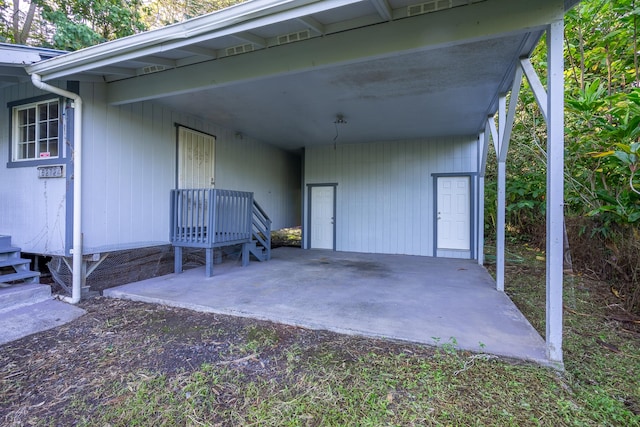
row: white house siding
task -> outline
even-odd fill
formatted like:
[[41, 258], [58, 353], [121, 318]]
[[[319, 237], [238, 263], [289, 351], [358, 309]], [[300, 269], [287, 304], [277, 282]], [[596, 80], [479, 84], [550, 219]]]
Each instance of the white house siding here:
[[169, 243], [169, 190], [175, 187], [176, 171], [176, 123], [216, 136], [215, 178], [217, 188], [255, 192], [255, 198], [272, 218], [274, 228], [299, 225], [300, 166], [298, 157], [277, 148], [193, 117], [173, 111], [157, 103], [146, 102], [116, 107], [105, 105], [106, 84], [81, 84], [81, 95], [85, 103], [84, 130], [84, 212], [83, 221], [85, 253], [100, 252]]
[[[66, 179], [59, 178], [38, 179], [36, 166], [13, 168], [6, 168], [9, 157], [10, 113], [7, 107], [7, 102], [18, 101], [46, 94], [36, 89], [29, 83], [5, 87], [0, 92], [0, 234], [12, 236], [12, 245], [22, 248], [24, 252], [47, 254], [63, 254], [65, 249]], [[65, 164], [64, 159], [60, 159], [60, 164]]]
[[[432, 174], [451, 173], [473, 173], [477, 171], [477, 154], [476, 137], [457, 137], [423, 140], [397, 141], [347, 145], [308, 147], [305, 152], [305, 200], [308, 201], [308, 184], [336, 183], [336, 250], [345, 251], [433, 256], [434, 182]], [[304, 218], [308, 218], [308, 206], [305, 201]]]

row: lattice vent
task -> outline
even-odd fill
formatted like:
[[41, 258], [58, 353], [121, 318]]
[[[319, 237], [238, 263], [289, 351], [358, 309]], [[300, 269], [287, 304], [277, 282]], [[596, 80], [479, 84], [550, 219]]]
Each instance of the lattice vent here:
[[142, 68], [142, 73], [145, 74], [149, 74], [158, 72], [163, 71], [167, 68], [166, 67], [161, 65], [149, 65], [151, 66], [146, 66]]
[[307, 29], [302, 31], [296, 32], [288, 34], [278, 36], [278, 43], [280, 45], [299, 41], [311, 38], [310, 37], [310, 33]]
[[[408, 16], [413, 16], [442, 10], [451, 8], [458, 5], [454, 0], [435, 0], [427, 2], [408, 6]], [[469, 3], [465, 1], [464, 4]]]
[[226, 51], [227, 56], [237, 55], [240, 54], [250, 52], [254, 50], [254, 46], [251, 44], [242, 44], [244, 45], [240, 45], [232, 47], [227, 48]]

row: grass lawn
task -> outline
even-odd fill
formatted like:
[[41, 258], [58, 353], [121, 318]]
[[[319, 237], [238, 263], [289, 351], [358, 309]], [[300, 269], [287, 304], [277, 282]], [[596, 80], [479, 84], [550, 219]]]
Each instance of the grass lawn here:
[[[263, 322], [138, 303], [100, 299], [84, 303], [89, 313], [77, 323], [0, 347], [0, 424], [6, 425], [191, 426], [417, 426], [429, 425], [562, 426], [640, 426], [640, 321], [624, 311], [607, 285], [580, 277], [568, 277], [565, 286], [565, 372], [455, 349], [455, 341], [436, 349], [412, 344], [354, 337]], [[544, 332], [544, 254], [523, 246], [510, 256], [507, 271], [507, 292], [539, 331]]]

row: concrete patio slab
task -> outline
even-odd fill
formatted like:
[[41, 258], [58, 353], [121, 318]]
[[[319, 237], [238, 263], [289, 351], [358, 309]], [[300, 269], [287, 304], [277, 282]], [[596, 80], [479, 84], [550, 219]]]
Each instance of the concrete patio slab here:
[[104, 290], [104, 296], [156, 303], [208, 312], [248, 317], [304, 327], [372, 337], [382, 337], [431, 345], [453, 344], [458, 348], [547, 364], [544, 341], [506, 295], [496, 290], [494, 281], [485, 269], [472, 260], [465, 260], [393, 255], [350, 253], [292, 248], [278, 248], [272, 252], [272, 260], [264, 263], [252, 262], [244, 269], [237, 260], [214, 266], [214, 277], [205, 278], [204, 267]]

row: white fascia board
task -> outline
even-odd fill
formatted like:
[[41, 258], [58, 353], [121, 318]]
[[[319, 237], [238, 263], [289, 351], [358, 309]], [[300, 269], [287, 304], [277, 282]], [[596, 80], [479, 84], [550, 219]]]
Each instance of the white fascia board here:
[[[185, 46], [205, 40], [246, 31], [264, 26], [363, 1], [364, 0], [329, 0], [318, 2], [314, 0], [254, 0], [159, 29], [137, 34], [80, 50], [63, 56], [35, 64], [26, 70], [31, 74], [40, 74], [46, 81], [69, 74], [86, 71], [92, 68], [133, 59], [142, 55], [149, 55]], [[52, 77], [54, 72], [56, 77]]]
[[[351, 64], [373, 59], [458, 45], [475, 41], [487, 40], [499, 36], [540, 30], [558, 16], [558, 8], [541, 8], [539, 14], [531, 14], [531, 7], [507, 0], [497, 0], [493, 4], [500, 4], [511, 19], [506, 19], [496, 14], [494, 8], [485, 7], [489, 2], [476, 3], [470, 6], [364, 27], [307, 40], [208, 62], [203, 62], [179, 68], [142, 76], [132, 80], [123, 80], [109, 83], [108, 103], [116, 105], [187, 93], [280, 75], [320, 69], [333, 66]], [[561, 3], [555, 1], [558, 5], [562, 17]], [[547, 4], [554, 1], [545, 0]]]
[[4, 64], [21, 65], [27, 65], [42, 60], [39, 54], [35, 52], [21, 51], [9, 49], [2, 49], [2, 58], [0, 61], [0, 63]]

